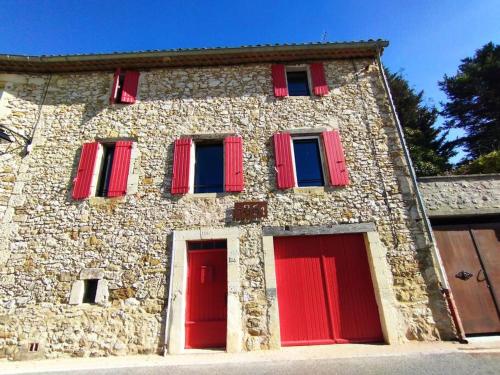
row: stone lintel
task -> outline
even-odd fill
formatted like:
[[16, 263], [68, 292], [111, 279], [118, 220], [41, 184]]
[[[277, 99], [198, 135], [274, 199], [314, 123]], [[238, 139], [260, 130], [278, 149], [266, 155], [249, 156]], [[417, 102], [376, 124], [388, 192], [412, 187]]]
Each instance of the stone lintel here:
[[351, 224], [341, 224], [329, 226], [300, 226], [278, 227], [263, 227], [262, 232], [264, 236], [288, 236], [311, 235], [325, 235], [334, 234], [355, 233], [376, 232], [376, 226], [372, 221], [367, 223]]

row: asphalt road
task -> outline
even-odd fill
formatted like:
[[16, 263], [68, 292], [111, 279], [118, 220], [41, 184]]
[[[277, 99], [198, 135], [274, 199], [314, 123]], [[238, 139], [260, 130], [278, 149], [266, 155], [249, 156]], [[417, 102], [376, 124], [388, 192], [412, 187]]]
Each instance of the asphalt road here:
[[64, 372], [48, 372], [43, 374], [52, 375], [85, 375], [89, 374], [106, 375], [123, 375], [127, 374], [140, 375], [182, 375], [186, 374], [207, 375], [269, 375], [283, 375], [306, 374], [318, 375], [327, 374], [351, 374], [384, 375], [395, 374], [399, 375], [412, 374], [438, 375], [451, 374], [455, 375], [464, 374], [470, 375], [479, 374], [500, 374], [500, 353], [471, 353], [432, 354], [416, 354], [397, 356], [350, 358], [346, 359], [295, 360], [291, 361], [233, 363], [225, 364], [166, 366], [149, 367], [117, 368], [97, 370], [86, 370], [70, 369]]

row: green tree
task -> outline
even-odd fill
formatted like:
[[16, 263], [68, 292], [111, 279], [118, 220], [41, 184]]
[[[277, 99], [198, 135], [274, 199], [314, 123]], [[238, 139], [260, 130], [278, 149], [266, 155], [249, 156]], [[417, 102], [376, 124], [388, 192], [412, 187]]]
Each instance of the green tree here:
[[439, 114], [438, 110], [433, 106], [429, 106], [423, 103], [423, 90], [417, 93], [409, 84], [400, 72], [396, 73], [391, 73], [386, 68], [386, 73], [394, 102], [404, 133], [406, 141], [416, 172], [418, 176], [426, 176], [442, 174], [451, 168], [448, 160], [455, 155], [452, 144], [446, 140], [447, 133], [442, 131], [435, 123]]
[[490, 42], [475, 52], [474, 57], [464, 58], [456, 74], [450, 77], [445, 75], [443, 81], [439, 82], [441, 88], [446, 94], [449, 100], [444, 105], [442, 114], [446, 117], [445, 128], [450, 129], [457, 128], [465, 131], [465, 135], [455, 141], [456, 146], [463, 146], [468, 155], [466, 161], [472, 160], [500, 149], [500, 46]]

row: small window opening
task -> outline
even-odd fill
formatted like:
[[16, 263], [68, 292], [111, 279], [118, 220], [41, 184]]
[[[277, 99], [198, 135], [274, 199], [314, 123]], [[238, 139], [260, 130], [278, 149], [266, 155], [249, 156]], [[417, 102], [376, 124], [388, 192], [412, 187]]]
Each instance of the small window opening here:
[[119, 76], [117, 87], [116, 95], [115, 99], [115, 103], [121, 103], [122, 94], [125, 80], [125, 72], [121, 72]]
[[29, 352], [38, 352], [39, 348], [39, 343], [30, 343], [29, 346]]
[[289, 96], [309, 96], [310, 94], [307, 71], [287, 71], [287, 75], [288, 91]]
[[195, 162], [194, 185], [194, 193], [199, 193], [224, 192], [224, 171], [223, 148], [222, 142], [218, 143], [198, 144], [195, 145]]
[[188, 242], [188, 250], [198, 250], [219, 249], [226, 249], [226, 240], [214, 240], [210, 241], [192, 241]]
[[101, 197], [106, 197], [108, 193], [109, 185], [110, 180], [114, 154], [115, 148], [115, 144], [102, 144], [103, 148], [103, 153], [100, 171], [99, 173], [97, 185], [96, 196]]
[[317, 138], [311, 139], [297, 139], [293, 140], [293, 144], [295, 160], [295, 164], [297, 179], [297, 184], [299, 187], [324, 186], [324, 179], [321, 158], [319, 143]]
[[84, 280], [84, 290], [83, 303], [88, 303], [92, 304], [96, 302], [96, 295], [97, 291], [98, 279], [87, 279], [89, 280]]

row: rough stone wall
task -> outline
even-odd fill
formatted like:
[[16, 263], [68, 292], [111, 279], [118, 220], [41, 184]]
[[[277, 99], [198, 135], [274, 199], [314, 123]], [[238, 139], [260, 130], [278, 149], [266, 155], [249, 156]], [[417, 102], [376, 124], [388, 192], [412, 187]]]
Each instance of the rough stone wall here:
[[[261, 226], [308, 225], [330, 225], [344, 223], [374, 222], [387, 252], [387, 264], [392, 272], [395, 295], [399, 304], [401, 335], [410, 340], [434, 340], [452, 336], [451, 323], [445, 305], [436, 287], [436, 276], [427, 240], [422, 230], [400, 145], [375, 61], [365, 59], [329, 61], [324, 64], [331, 93], [325, 97], [290, 97], [278, 101], [273, 95], [269, 64], [201, 68], [153, 70], [141, 73], [138, 100], [134, 105], [108, 105], [112, 73], [84, 73], [51, 76], [32, 152], [22, 159], [16, 158], [15, 168], [1, 170], [13, 176], [13, 188], [1, 190], [0, 201], [10, 201], [16, 182], [22, 178], [12, 220], [15, 224], [8, 236], [8, 253], [0, 263], [0, 355], [13, 356], [24, 351], [28, 342], [40, 342], [46, 356], [75, 355], [81, 356], [155, 352], [162, 347], [165, 303], [167, 297], [172, 231], [208, 227], [234, 226], [231, 216], [235, 201], [268, 200], [269, 216], [261, 222], [241, 225], [242, 325], [246, 350], [266, 349], [268, 344], [267, 305], [264, 276]], [[340, 129], [351, 180], [350, 186], [311, 193], [276, 190], [271, 136], [280, 129], [321, 128]], [[170, 189], [174, 140], [184, 135], [238, 133], [244, 141], [245, 190], [242, 194], [224, 193], [212, 198], [170, 196]], [[95, 138], [135, 137], [139, 153], [133, 169], [139, 176], [138, 192], [119, 199], [93, 198], [82, 201], [70, 200], [71, 188], [82, 144]], [[110, 300], [99, 305], [67, 305], [72, 284], [83, 268], [102, 268], [109, 285]], [[12, 111], [5, 121], [29, 131], [46, 82], [44, 76], [37, 87], [14, 83], [5, 103]]]
[[488, 175], [450, 176], [442, 176], [419, 178], [419, 187], [424, 198], [429, 216], [450, 216], [490, 214], [500, 214], [500, 174], [492, 174]]

